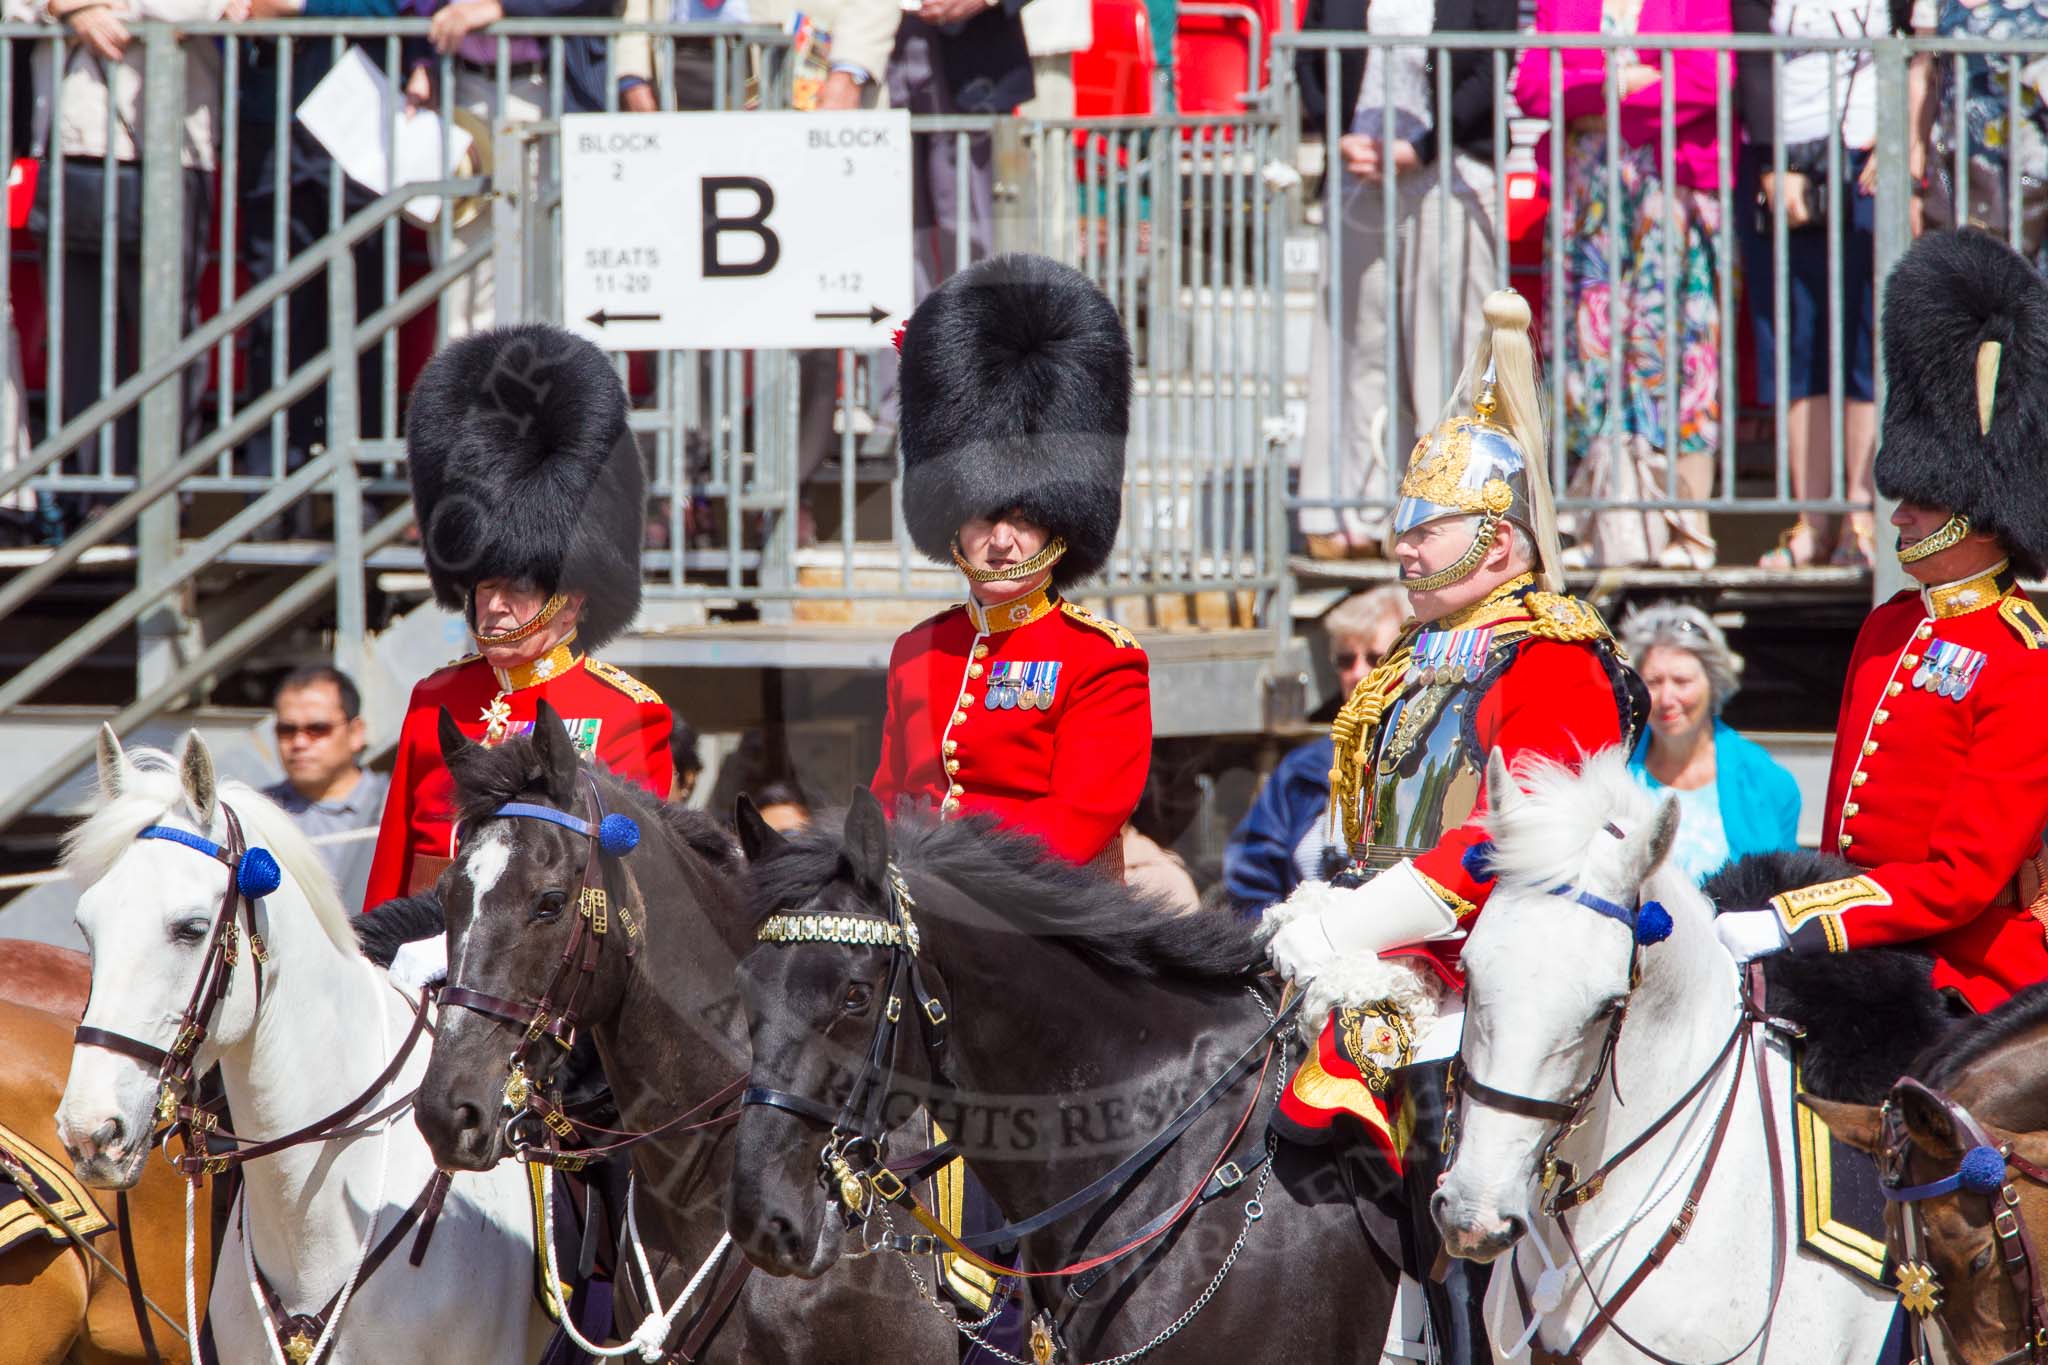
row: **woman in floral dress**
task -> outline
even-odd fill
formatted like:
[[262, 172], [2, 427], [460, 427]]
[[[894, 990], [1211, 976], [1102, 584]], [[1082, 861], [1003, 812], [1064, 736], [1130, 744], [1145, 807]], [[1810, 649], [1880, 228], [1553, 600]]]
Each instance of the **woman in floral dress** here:
[[[1703, 50], [1674, 52], [1668, 92], [1661, 50], [1563, 50], [1561, 78], [1553, 84], [1551, 51], [1532, 47], [1517, 71], [1516, 98], [1526, 114], [1552, 118], [1552, 135], [1563, 134], [1564, 185], [1553, 189], [1552, 212], [1562, 215], [1565, 323], [1562, 375], [1566, 447], [1576, 458], [1567, 496], [1649, 504], [1668, 500], [1673, 437], [1680, 499], [1708, 498], [1721, 439], [1719, 274], [1724, 267], [1717, 190], [1726, 172], [1715, 137], [1716, 105], [1733, 88], [1734, 62], [1727, 54]], [[1714, 562], [1714, 546], [1704, 512], [1635, 510], [1560, 518], [1581, 540], [1566, 556], [1581, 563], [1707, 567]], [[1634, 34], [1724, 33], [1730, 30], [1729, 0], [1538, 0], [1537, 32]], [[1619, 158], [1613, 170], [1619, 198], [1609, 205], [1606, 119], [1610, 57], [1617, 91]], [[1668, 99], [1675, 151], [1668, 179], [1661, 158]], [[1677, 373], [1677, 412], [1669, 413], [1669, 373]], [[1537, 151], [1539, 170], [1549, 171], [1549, 137]]]

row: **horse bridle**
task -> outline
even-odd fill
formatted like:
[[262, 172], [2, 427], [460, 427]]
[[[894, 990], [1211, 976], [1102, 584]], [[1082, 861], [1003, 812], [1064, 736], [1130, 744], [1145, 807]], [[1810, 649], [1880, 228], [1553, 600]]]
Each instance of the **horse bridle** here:
[[229, 840], [225, 846], [190, 831], [156, 823], [144, 828], [135, 837], [177, 843], [209, 856], [229, 868], [228, 881], [201, 960], [198, 977], [178, 1020], [173, 1043], [167, 1049], [116, 1031], [81, 1024], [74, 1032], [74, 1044], [101, 1047], [156, 1069], [158, 1124], [168, 1126], [159, 1140], [167, 1141], [173, 1131], [184, 1129], [187, 1139], [184, 1157], [172, 1159], [189, 1178], [226, 1170], [227, 1158], [209, 1156], [204, 1141], [191, 1141], [194, 1128], [211, 1129], [214, 1115], [191, 1104], [196, 1054], [231, 986], [241, 935], [246, 934], [255, 964], [256, 1009], [262, 1009], [264, 968], [269, 957], [255, 919], [255, 903], [281, 885], [281, 870], [267, 850], [247, 846], [238, 816], [222, 803]]
[[[2019, 1191], [2013, 1175], [2048, 1186], [2048, 1171], [2015, 1153], [2009, 1143], [1995, 1142], [1986, 1128], [1955, 1098], [1908, 1076], [1896, 1081], [1881, 1110], [1883, 1195], [1887, 1201], [1900, 1206], [1904, 1259], [1898, 1270], [1900, 1295], [1917, 1338], [1916, 1359], [1927, 1360], [1927, 1321], [1934, 1318], [1943, 1334], [1948, 1333], [1937, 1316], [1939, 1285], [1931, 1267], [1920, 1259], [1927, 1238], [1917, 1207], [1924, 1200], [1948, 1195], [1977, 1194], [1988, 1199], [2001, 1269], [2026, 1313], [2022, 1344], [1992, 1363], [2002, 1365], [2048, 1360], [2048, 1285], [2038, 1251], [2019, 1213]], [[1908, 1092], [1947, 1114], [1957, 1134], [1971, 1143], [1952, 1174], [1920, 1185], [1903, 1185], [1914, 1142], [1897, 1103]], [[1950, 1338], [1948, 1355], [1960, 1360]]]
[[885, 1108], [895, 1082], [897, 1042], [907, 992], [918, 1010], [932, 1081], [946, 1084], [949, 1013], [940, 995], [932, 989], [920, 958], [921, 938], [912, 913], [916, 903], [899, 871], [889, 866], [885, 915], [785, 912], [769, 916], [756, 932], [759, 942], [787, 944], [818, 943], [887, 949], [889, 958], [885, 992], [863, 1063], [844, 1101], [836, 1107], [811, 1097], [751, 1081], [741, 1095], [741, 1106], [767, 1106], [829, 1125], [829, 1137], [820, 1157], [820, 1177], [850, 1225], [863, 1218], [872, 1202], [864, 1174], [881, 1166], [886, 1129]]
[[[493, 812], [497, 817], [534, 819], [554, 824], [586, 840], [586, 856], [569, 903], [575, 919], [554, 971], [537, 1000], [516, 1000], [450, 982], [440, 990], [440, 1005], [468, 1009], [521, 1032], [509, 1058], [502, 1100], [509, 1113], [503, 1128], [504, 1139], [523, 1159], [574, 1171], [586, 1163], [589, 1153], [563, 1153], [559, 1143], [573, 1135], [571, 1120], [534, 1080], [541, 1044], [550, 1044], [558, 1057], [573, 1048], [581, 1005], [593, 985], [608, 934], [612, 904], [605, 877], [604, 856], [621, 858], [638, 844], [638, 825], [627, 815], [605, 812], [593, 777], [582, 773], [582, 817], [549, 806], [524, 802], [506, 802]], [[616, 906], [628, 962], [637, 955], [640, 929], [629, 907], [621, 900]], [[538, 1146], [522, 1140], [521, 1125], [537, 1118], [545, 1131]]]

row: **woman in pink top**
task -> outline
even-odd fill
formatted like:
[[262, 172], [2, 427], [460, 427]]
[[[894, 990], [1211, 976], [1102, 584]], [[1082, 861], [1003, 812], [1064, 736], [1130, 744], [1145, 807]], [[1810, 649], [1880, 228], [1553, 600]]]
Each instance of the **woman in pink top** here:
[[[1669, 85], [1655, 35], [1730, 32], [1730, 0], [1537, 0], [1536, 32], [1644, 35], [1643, 47], [1562, 49], [1555, 74], [1551, 49], [1529, 48], [1518, 66], [1514, 95], [1525, 114], [1552, 119], [1552, 136], [1563, 135], [1564, 184], [1552, 189], [1552, 213], [1563, 215], [1563, 252], [1552, 259], [1565, 273], [1563, 383], [1567, 449], [1579, 456], [1569, 493], [1625, 501], [1657, 501], [1667, 496], [1669, 457], [1675, 454], [1680, 498], [1708, 497], [1721, 434], [1719, 277], [1727, 268], [1716, 192], [1736, 149], [1716, 146], [1716, 101], [1731, 98], [1735, 61], [1725, 53], [1701, 50], [1672, 52]], [[1714, 563], [1714, 546], [1704, 512], [1608, 512], [1571, 519], [1580, 541], [1566, 556], [1581, 564], [1651, 563], [1701, 569]], [[1610, 59], [1618, 114], [1618, 202], [1608, 205], [1607, 131]], [[1667, 412], [1667, 374], [1678, 373], [1677, 413]], [[1662, 145], [1667, 119], [1676, 145], [1670, 166], [1663, 164]], [[1538, 166], [1547, 176], [1552, 157], [1548, 136], [1537, 151]]]

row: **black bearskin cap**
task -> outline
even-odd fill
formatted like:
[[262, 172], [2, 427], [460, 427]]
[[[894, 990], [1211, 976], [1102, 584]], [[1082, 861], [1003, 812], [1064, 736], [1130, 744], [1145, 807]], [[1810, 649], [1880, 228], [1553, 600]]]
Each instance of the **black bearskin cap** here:
[[581, 592], [588, 597], [577, 628], [580, 648], [593, 652], [625, 629], [640, 608], [646, 472], [627, 427], [627, 397], [609, 359], [590, 342], [550, 325], [524, 325], [486, 331], [455, 342], [433, 358], [413, 389], [406, 427], [410, 475], [425, 559], [436, 598], [445, 608], [466, 612], [473, 585], [495, 576], [527, 579], [550, 591]]
[[915, 310], [902, 337], [900, 441], [903, 463], [902, 503], [913, 542], [929, 558], [950, 564], [952, 540], [963, 522], [1016, 509], [1067, 541], [1067, 551], [1052, 573], [1060, 587], [1087, 578], [1106, 565], [1120, 524], [1132, 373], [1131, 347], [1115, 308], [1094, 284], [1076, 270], [1038, 255], [1012, 254], [986, 259], [950, 277]]
[[[1887, 386], [1881, 444], [1874, 467], [1876, 485], [1883, 496], [1965, 514], [1975, 528], [1996, 535], [2020, 574], [2037, 577], [2048, 564], [2048, 284], [2022, 258], [1989, 234], [1968, 228], [1923, 235], [1904, 255], [1889, 278], [1884, 300], [1884, 356]], [[1989, 432], [1980, 431], [1977, 382], [1979, 346], [1988, 341], [2002, 344]]]

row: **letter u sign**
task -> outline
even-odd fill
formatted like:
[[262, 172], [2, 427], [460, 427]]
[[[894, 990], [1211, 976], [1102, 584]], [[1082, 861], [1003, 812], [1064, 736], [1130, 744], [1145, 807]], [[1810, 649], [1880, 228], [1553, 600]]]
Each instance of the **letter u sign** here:
[[[753, 176], [708, 176], [701, 179], [701, 223], [702, 275], [706, 278], [762, 276], [774, 269], [782, 251], [777, 234], [765, 224], [775, 205], [774, 189], [765, 181]], [[723, 258], [721, 238], [730, 234], [747, 234], [759, 239], [759, 253], [753, 260], [729, 261]], [[721, 192], [734, 196], [752, 195], [751, 210], [728, 216], [720, 213], [719, 198]]]

